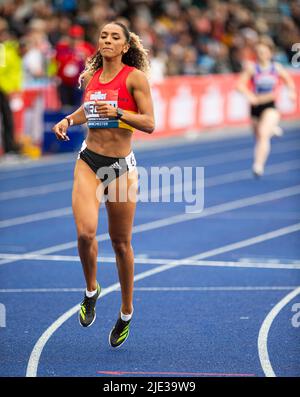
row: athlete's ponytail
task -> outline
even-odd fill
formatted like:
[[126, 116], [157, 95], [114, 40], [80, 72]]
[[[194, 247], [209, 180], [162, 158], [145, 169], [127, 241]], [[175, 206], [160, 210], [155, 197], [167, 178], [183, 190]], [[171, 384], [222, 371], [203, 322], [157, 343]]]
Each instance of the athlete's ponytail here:
[[129, 32], [129, 42], [128, 42], [130, 46], [127, 52], [122, 56], [122, 62], [130, 66], [133, 66], [147, 74], [149, 73], [150, 65], [149, 67], [148, 51], [144, 48], [139, 36], [132, 32]]
[[[148, 51], [143, 46], [139, 36], [134, 33], [129, 31], [127, 27], [121, 22], [116, 21], [110, 23], [120, 26], [122, 29], [126, 38], [127, 43], [129, 44], [129, 48], [127, 52], [122, 56], [122, 62], [129, 66], [133, 66], [148, 75], [150, 67], [149, 62], [148, 55]], [[92, 75], [99, 69], [103, 66], [103, 59], [99, 49], [94, 55], [87, 59], [84, 71], [81, 74], [79, 78], [79, 87], [83, 81], [87, 75]]]

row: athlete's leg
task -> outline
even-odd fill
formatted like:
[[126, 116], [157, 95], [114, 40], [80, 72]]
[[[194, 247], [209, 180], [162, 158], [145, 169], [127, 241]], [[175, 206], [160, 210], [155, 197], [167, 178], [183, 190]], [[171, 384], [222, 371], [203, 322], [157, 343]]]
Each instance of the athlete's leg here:
[[256, 139], [254, 151], [254, 161], [253, 168], [259, 170], [263, 174], [264, 167], [270, 152], [271, 144], [271, 138], [274, 132], [275, 127], [278, 125], [280, 117], [279, 112], [273, 108], [269, 108], [264, 111], [259, 119], [256, 127], [256, 131], [255, 135]]
[[123, 314], [131, 314], [133, 307], [133, 289], [134, 267], [134, 255], [131, 243], [133, 223], [136, 205], [137, 181], [137, 171], [133, 170], [124, 174], [110, 183], [108, 199], [106, 203], [109, 225], [109, 232], [113, 248], [115, 253], [118, 272], [121, 289], [122, 301], [121, 310]]
[[96, 192], [98, 187], [101, 182], [97, 179], [95, 174], [83, 160], [79, 159], [76, 164], [74, 174], [74, 181], [72, 197], [72, 206], [77, 230], [78, 244], [78, 250], [82, 265], [86, 282], [87, 290], [92, 291], [97, 288], [96, 273], [97, 275], [97, 263], [98, 245], [96, 240], [96, 236], [98, 221], [98, 215], [100, 203], [96, 196]]
[[252, 128], [254, 135], [256, 141], [257, 134], [258, 118], [254, 117], [252, 119]]

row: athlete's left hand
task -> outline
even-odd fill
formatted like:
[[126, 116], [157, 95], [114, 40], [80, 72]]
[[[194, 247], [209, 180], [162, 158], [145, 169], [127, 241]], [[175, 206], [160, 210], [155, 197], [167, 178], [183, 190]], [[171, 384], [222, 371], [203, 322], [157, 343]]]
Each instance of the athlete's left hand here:
[[101, 115], [102, 117], [111, 118], [116, 118], [117, 114], [117, 108], [109, 104], [98, 101], [97, 103], [96, 101], [96, 106], [95, 106], [97, 113]]

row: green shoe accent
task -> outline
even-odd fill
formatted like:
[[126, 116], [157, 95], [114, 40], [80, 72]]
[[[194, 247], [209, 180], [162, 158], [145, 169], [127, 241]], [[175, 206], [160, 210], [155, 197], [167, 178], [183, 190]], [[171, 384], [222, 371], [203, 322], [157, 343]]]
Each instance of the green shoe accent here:
[[120, 316], [115, 325], [111, 331], [109, 335], [109, 343], [111, 347], [116, 348], [120, 347], [127, 339], [129, 335], [130, 328], [130, 324], [131, 320], [127, 321], [123, 321]]
[[80, 325], [84, 327], [88, 327], [92, 325], [96, 318], [96, 313], [95, 309], [97, 301], [97, 299], [99, 299], [101, 291], [101, 287], [99, 283], [97, 281], [97, 291], [95, 295], [90, 298], [88, 297], [84, 294], [84, 298], [82, 302], [81, 301], [81, 305], [79, 313], [79, 321]]
[[82, 307], [81, 306], [80, 315], [83, 319], [84, 321], [85, 319], [85, 309], [86, 308]]
[[128, 329], [129, 329], [129, 325], [127, 325], [124, 329], [122, 333], [120, 335], [122, 336], [127, 333]]
[[127, 333], [121, 336], [120, 337], [117, 341], [117, 343], [121, 342], [122, 341], [126, 338], [127, 338], [129, 334], [129, 330], [128, 332], [125, 332]]

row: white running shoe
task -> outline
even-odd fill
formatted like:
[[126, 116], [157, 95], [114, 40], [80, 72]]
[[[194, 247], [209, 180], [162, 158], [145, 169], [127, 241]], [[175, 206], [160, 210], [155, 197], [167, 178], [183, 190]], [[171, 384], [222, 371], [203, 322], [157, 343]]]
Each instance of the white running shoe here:
[[279, 137], [283, 136], [283, 129], [279, 126], [275, 126], [273, 130], [273, 135], [277, 137]]
[[264, 167], [261, 165], [257, 164], [253, 164], [252, 170], [255, 177], [257, 178], [261, 177], [264, 173]]

